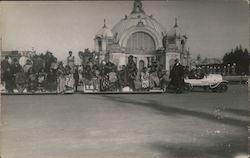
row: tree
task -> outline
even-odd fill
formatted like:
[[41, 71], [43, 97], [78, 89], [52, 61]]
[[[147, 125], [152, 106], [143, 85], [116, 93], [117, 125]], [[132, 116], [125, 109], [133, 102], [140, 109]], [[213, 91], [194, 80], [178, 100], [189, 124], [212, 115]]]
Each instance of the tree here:
[[231, 65], [236, 64], [236, 73], [240, 75], [241, 74], [249, 74], [249, 59], [250, 59], [248, 50], [246, 49], [245, 48], [243, 52], [242, 45], [238, 46], [234, 49], [232, 49], [230, 53], [226, 53], [223, 58], [223, 64], [226, 65], [230, 64]]

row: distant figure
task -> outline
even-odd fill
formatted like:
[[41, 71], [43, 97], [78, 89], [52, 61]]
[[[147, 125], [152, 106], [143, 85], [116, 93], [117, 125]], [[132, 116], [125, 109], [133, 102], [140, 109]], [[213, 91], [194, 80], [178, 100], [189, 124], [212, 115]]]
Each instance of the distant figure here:
[[182, 90], [184, 86], [184, 67], [179, 63], [179, 59], [177, 59], [176, 58], [175, 63], [170, 73], [170, 76], [171, 80], [170, 84], [173, 84], [175, 88], [175, 92], [178, 93], [182, 93]]
[[69, 56], [67, 58], [67, 65], [69, 65], [71, 69], [72, 74], [73, 73], [74, 67], [74, 59], [75, 61], [73, 54], [72, 56], [72, 51], [69, 51]]

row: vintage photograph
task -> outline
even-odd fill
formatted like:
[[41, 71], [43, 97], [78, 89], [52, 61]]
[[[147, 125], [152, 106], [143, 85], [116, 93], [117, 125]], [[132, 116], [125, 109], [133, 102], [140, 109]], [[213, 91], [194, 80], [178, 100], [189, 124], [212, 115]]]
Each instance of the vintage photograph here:
[[248, 91], [248, 77], [250, 73], [249, 34], [249, 2], [245, 0], [213, 0], [209, 1], [197, 0], [125, 0], [121, 1], [0, 1], [0, 39], [1, 61], [1, 78], [0, 91], [1, 95], [0, 158], [249, 158], [248, 137], [249, 114]]

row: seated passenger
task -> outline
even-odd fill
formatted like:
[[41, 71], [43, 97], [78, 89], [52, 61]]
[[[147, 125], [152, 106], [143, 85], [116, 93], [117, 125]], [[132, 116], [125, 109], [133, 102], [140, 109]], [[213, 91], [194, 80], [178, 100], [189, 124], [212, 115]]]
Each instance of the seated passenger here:
[[32, 67], [32, 63], [31, 60], [28, 59], [23, 67], [25, 73], [27, 74], [29, 69]]
[[103, 67], [100, 71], [100, 90], [103, 91], [109, 90], [109, 84], [110, 86], [109, 78], [108, 74], [105, 73], [105, 68]]
[[118, 77], [120, 90], [123, 90], [121, 89], [125, 87], [128, 86], [127, 81], [126, 67], [124, 64], [122, 67], [122, 71], [121, 69], [118, 73]]
[[92, 73], [90, 65], [86, 65], [84, 75], [84, 80], [86, 88], [90, 88], [92, 84], [91, 81], [92, 83], [91, 79], [92, 81]]
[[7, 68], [4, 76], [5, 83], [5, 87], [8, 93], [12, 93], [15, 91], [13, 91], [15, 87], [15, 78], [11, 70], [11, 68]]
[[43, 93], [45, 90], [45, 83], [47, 75], [47, 73], [46, 73], [44, 68], [41, 68], [38, 73], [38, 89], [42, 91]]
[[92, 68], [92, 79], [93, 89], [95, 90], [99, 90], [100, 88], [100, 73], [98, 69], [98, 66], [96, 65], [95, 64]]
[[149, 75], [148, 71], [146, 67], [143, 67], [143, 68], [140, 75], [141, 82], [142, 86], [142, 90], [148, 90], [149, 86]]
[[116, 68], [115, 66], [112, 66], [111, 72], [108, 74], [109, 78], [110, 85], [109, 86], [109, 90], [114, 91], [116, 91], [118, 87], [118, 82], [116, 81], [118, 81], [117, 77]]
[[27, 82], [28, 80], [26, 74], [25, 74], [23, 69], [19, 69], [21, 70], [16, 74], [15, 83], [16, 81], [16, 87], [19, 93], [23, 93], [24, 91], [27, 87]]
[[156, 69], [153, 67], [151, 67], [150, 80], [150, 88], [159, 87], [160, 86], [160, 82]]
[[74, 88], [74, 80], [73, 75], [71, 69], [71, 67], [67, 65], [66, 67], [65, 78], [65, 86], [66, 90], [73, 90]]
[[33, 68], [30, 68], [28, 71], [28, 92], [35, 92], [37, 89], [37, 75], [34, 71]]
[[57, 90], [57, 80], [56, 71], [54, 69], [50, 68], [48, 73], [47, 74], [46, 82], [45, 86], [47, 91], [52, 92]]
[[65, 69], [62, 62], [59, 62], [57, 70], [57, 82], [58, 80], [57, 85], [57, 92], [63, 94], [65, 90]]

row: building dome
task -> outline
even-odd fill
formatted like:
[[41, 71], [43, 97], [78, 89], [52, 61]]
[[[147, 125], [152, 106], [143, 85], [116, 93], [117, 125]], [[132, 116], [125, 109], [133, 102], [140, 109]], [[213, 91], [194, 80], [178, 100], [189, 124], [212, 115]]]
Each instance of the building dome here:
[[140, 14], [136, 13], [138, 14], [132, 14], [128, 16], [127, 16], [119, 22], [112, 28], [112, 32], [113, 32], [117, 39], [118, 40], [119, 40], [122, 34], [126, 32], [129, 28], [139, 26], [141, 23], [141, 26], [146, 26], [151, 28], [160, 36], [165, 35], [166, 33], [166, 31], [164, 27], [155, 19], [151, 16], [148, 16], [144, 14], [138, 13]]
[[166, 34], [166, 30], [152, 15], [150, 16], [146, 15], [142, 7], [142, 4], [140, 0], [136, 0], [134, 3], [134, 7], [130, 15], [125, 15], [125, 17], [118, 22], [112, 29], [112, 34], [113, 32], [115, 42], [121, 42], [122, 39], [125, 34], [128, 34], [134, 30], [147, 30], [150, 35], [150, 33], [156, 36], [155, 38], [162, 39]]
[[113, 38], [113, 34], [111, 30], [107, 27], [105, 23], [105, 18], [104, 20], [104, 26], [97, 32], [96, 37], [104, 38], [102, 37], [107, 38]]

